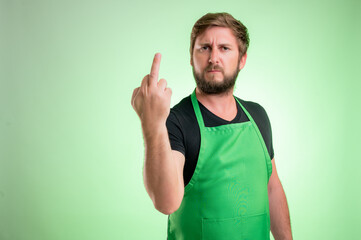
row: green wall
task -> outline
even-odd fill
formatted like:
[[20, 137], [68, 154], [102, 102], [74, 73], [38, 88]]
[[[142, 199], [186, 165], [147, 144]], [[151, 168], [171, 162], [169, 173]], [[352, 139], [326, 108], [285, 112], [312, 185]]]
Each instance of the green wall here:
[[130, 103], [132, 92], [148, 72], [155, 52], [162, 52], [160, 77], [166, 79], [173, 91], [172, 106], [191, 93], [195, 86], [189, 61], [189, 39], [191, 29], [196, 20], [206, 13], [227, 11], [239, 19], [248, 27], [251, 39], [246, 66], [239, 74], [235, 94], [243, 99], [257, 102], [265, 108], [271, 121], [277, 170], [288, 199], [294, 239], [358, 239], [361, 220], [361, 207], [360, 108], [361, 2], [349, 0], [339, 1], [252, 1], [235, 0], [213, 1], [60, 1], [0, 0], [0, 159], [0, 240], [65, 240], [166, 239], [167, 216], [155, 210], [143, 184], [142, 172], [144, 150], [140, 122]]

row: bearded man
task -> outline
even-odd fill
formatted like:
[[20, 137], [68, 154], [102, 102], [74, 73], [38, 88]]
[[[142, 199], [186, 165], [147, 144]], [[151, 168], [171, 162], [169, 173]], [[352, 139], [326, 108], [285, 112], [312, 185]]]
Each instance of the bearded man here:
[[140, 87], [133, 90], [132, 105], [141, 121], [145, 145], [144, 180], [145, 187], [157, 210], [168, 215], [167, 239], [172, 240], [223, 240], [246, 239], [259, 240], [270, 239], [270, 230], [276, 239], [292, 239], [288, 207], [284, 191], [277, 174], [274, 157], [271, 126], [267, 113], [261, 105], [234, 96], [233, 92], [237, 76], [246, 63], [249, 38], [247, 27], [227, 13], [207, 13], [196, 22], [191, 32], [190, 60], [196, 84], [195, 91], [170, 109], [171, 90], [167, 86], [166, 80], [158, 78], [161, 56], [158, 52], [154, 58], [150, 73], [144, 77]]

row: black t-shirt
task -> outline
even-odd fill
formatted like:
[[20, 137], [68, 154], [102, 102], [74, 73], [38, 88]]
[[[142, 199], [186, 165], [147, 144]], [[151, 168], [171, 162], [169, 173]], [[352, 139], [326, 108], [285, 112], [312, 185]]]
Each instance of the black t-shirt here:
[[[183, 99], [171, 109], [166, 124], [168, 132], [170, 143], [172, 150], [176, 150], [184, 154], [185, 158], [185, 163], [183, 173], [184, 185], [186, 186], [189, 182], [195, 170], [197, 163], [200, 146], [200, 130], [192, 104], [190, 95]], [[271, 159], [273, 159], [274, 155], [272, 140], [272, 134], [270, 122], [266, 112], [262, 106], [255, 102], [247, 101], [237, 98], [253, 118], [260, 131], [265, 143]], [[237, 102], [237, 115], [232, 121], [228, 121], [221, 118], [212, 113], [198, 101], [205, 126], [210, 127], [218, 126], [228, 124], [244, 122], [249, 121], [248, 117]]]

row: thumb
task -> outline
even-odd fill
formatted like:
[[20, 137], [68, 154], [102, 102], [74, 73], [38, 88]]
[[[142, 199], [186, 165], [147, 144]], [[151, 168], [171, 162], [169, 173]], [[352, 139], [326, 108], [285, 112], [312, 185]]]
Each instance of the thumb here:
[[133, 92], [131, 100], [131, 104], [133, 107], [134, 109], [134, 101], [139, 91], [140, 87], [136, 88], [135, 88]]

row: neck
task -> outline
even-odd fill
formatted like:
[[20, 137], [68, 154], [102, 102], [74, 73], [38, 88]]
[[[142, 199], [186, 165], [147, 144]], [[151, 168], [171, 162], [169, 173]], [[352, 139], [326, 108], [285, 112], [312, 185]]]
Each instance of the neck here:
[[226, 120], [229, 121], [233, 120], [237, 113], [237, 109], [236, 102], [233, 96], [233, 88], [226, 92], [221, 94], [207, 94], [203, 93], [197, 86], [196, 91], [196, 96], [199, 102], [200, 102], [209, 110], [214, 114], [221, 118]]

